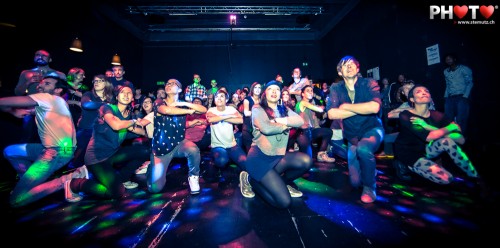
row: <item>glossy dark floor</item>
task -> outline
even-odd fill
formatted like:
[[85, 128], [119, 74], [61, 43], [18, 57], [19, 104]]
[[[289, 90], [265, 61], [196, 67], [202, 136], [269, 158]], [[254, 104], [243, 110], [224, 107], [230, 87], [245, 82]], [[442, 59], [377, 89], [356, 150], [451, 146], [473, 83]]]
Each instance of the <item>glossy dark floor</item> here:
[[[103, 201], [86, 197], [79, 203], [67, 203], [61, 191], [32, 205], [18, 209], [11, 209], [7, 204], [7, 196], [15, 181], [3, 182], [1, 189], [2, 209], [1, 220], [3, 241], [22, 247], [32, 244], [59, 247], [375, 247], [397, 247], [407, 245], [447, 245], [484, 244], [493, 239], [489, 226], [497, 224], [499, 215], [492, 210], [498, 211], [498, 203], [491, 198], [481, 199], [478, 187], [471, 182], [458, 180], [453, 185], [436, 185], [414, 176], [411, 182], [398, 182], [390, 159], [378, 159], [377, 200], [374, 204], [361, 204], [359, 190], [352, 189], [349, 183], [345, 162], [338, 159], [335, 164], [316, 163], [314, 168], [295, 183], [304, 194], [303, 198], [294, 198], [292, 207], [285, 210], [274, 209], [257, 196], [251, 199], [244, 198], [239, 191], [237, 169], [231, 165], [224, 171], [221, 179], [211, 183], [205, 178], [201, 179], [202, 193], [194, 196], [188, 193], [186, 161], [180, 160], [172, 165], [167, 176], [169, 183], [162, 194], [150, 194], [145, 190], [144, 175], [140, 175], [136, 178], [140, 185], [137, 189], [128, 190], [128, 197], [120, 201]], [[202, 170], [206, 169], [208, 160], [204, 160]]]

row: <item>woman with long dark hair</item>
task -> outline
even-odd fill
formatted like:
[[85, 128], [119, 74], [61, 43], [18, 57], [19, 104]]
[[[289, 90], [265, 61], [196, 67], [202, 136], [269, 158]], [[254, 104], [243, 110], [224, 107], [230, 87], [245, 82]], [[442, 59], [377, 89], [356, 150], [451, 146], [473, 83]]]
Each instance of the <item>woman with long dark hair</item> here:
[[[128, 181], [135, 171], [143, 162], [149, 158], [151, 150], [144, 146], [121, 146], [125, 139], [137, 137], [137, 134], [141, 135], [145, 135], [144, 129], [135, 125], [137, 120], [132, 118], [132, 112], [133, 90], [128, 86], [122, 86], [120, 85], [115, 87], [117, 104], [107, 104], [100, 106], [92, 137], [88, 145], [85, 156], [85, 166], [93, 176], [92, 178], [77, 178], [66, 181], [64, 187], [66, 200], [70, 202], [77, 202], [83, 198], [77, 193], [82, 192], [88, 195], [92, 195], [105, 199], [118, 199], [124, 196], [126, 186], [124, 182]], [[122, 165], [118, 170], [114, 167], [118, 164]]]
[[332, 130], [328, 128], [320, 127], [319, 120], [316, 113], [324, 113], [324, 106], [321, 106], [314, 104], [313, 97], [313, 86], [307, 85], [301, 89], [301, 96], [302, 100], [297, 104], [295, 110], [304, 120], [304, 124], [298, 129], [297, 142], [299, 147], [299, 151], [304, 152], [313, 158], [313, 150], [312, 145], [313, 141], [318, 141], [317, 162], [326, 162], [331, 163], [336, 162], [334, 158], [329, 157], [326, 151], [330, 140], [333, 134]]
[[77, 131], [76, 136], [78, 144], [74, 154], [74, 157], [68, 165], [69, 168], [77, 168], [84, 165], [84, 159], [87, 146], [92, 136], [93, 128], [95, 121], [98, 116], [98, 110], [101, 105], [114, 102], [114, 88], [111, 82], [108, 81], [106, 75], [100, 74], [93, 77], [93, 86], [91, 90], [84, 93], [81, 98], [81, 102], [82, 112], [77, 123], [74, 123]]
[[301, 196], [302, 192], [298, 191], [287, 184], [291, 183], [308, 171], [312, 164], [312, 160], [307, 154], [300, 152], [287, 153], [288, 132], [291, 127], [300, 127], [304, 122], [302, 118], [292, 110], [282, 105], [278, 104], [281, 96], [281, 83], [273, 80], [266, 84], [265, 91], [262, 95], [259, 106], [252, 108], [253, 138], [252, 145], [247, 156], [247, 170], [250, 176], [250, 183], [254, 192], [259, 195], [267, 202], [271, 205], [278, 208], [288, 208], [291, 204], [291, 197]]
[[242, 146], [247, 154], [250, 149], [250, 145], [251, 147], [253, 137], [252, 132], [252, 126], [251, 119], [252, 109], [254, 105], [258, 105], [260, 101], [261, 87], [262, 87], [258, 82], [254, 82], [251, 86], [248, 96], [245, 97], [243, 101], [243, 111], [239, 111], [243, 113], [242, 136]]

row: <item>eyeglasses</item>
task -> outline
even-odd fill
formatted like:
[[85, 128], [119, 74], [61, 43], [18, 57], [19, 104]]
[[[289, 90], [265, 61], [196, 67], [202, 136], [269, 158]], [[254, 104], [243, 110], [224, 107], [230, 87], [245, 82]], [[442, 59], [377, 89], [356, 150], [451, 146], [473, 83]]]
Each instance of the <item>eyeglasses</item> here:
[[97, 79], [99, 80], [94, 80], [91, 82], [96, 83], [100, 83], [105, 82], [105, 80]]

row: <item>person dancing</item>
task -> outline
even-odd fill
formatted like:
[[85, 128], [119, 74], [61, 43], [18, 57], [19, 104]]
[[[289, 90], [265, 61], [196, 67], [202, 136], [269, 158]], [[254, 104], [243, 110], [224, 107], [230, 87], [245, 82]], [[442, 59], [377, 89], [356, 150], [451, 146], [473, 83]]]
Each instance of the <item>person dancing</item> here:
[[247, 168], [250, 178], [250, 183], [254, 192], [259, 195], [268, 203], [277, 208], [286, 208], [290, 207], [292, 194], [297, 190], [286, 184], [292, 182], [306, 173], [312, 165], [312, 159], [307, 154], [300, 152], [287, 153], [288, 132], [291, 127], [299, 127], [305, 122], [298, 114], [283, 105], [278, 104], [281, 96], [281, 90], [282, 84], [273, 80], [266, 84], [265, 90], [261, 97], [259, 106], [252, 108], [252, 112], [253, 134], [254, 138], [250, 149], [247, 156]]
[[460, 126], [452, 121], [445, 114], [435, 110], [430, 109], [432, 102], [431, 94], [427, 88], [421, 85], [416, 85], [408, 92], [408, 98], [412, 107], [399, 113], [399, 121], [401, 128], [398, 136], [395, 141], [395, 158], [404, 165], [417, 174], [435, 183], [442, 184], [448, 184], [452, 182], [455, 177], [441, 165], [432, 160], [445, 152], [449, 155], [455, 164], [471, 178], [479, 178], [478, 173], [468, 157], [463, 151], [461, 147], [465, 140]]

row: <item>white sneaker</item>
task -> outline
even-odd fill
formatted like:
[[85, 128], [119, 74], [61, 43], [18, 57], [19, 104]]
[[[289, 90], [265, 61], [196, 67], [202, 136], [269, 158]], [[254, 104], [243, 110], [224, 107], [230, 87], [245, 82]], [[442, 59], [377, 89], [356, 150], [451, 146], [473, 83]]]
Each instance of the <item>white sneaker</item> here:
[[304, 196], [302, 195], [304, 194], [300, 191], [296, 189], [289, 185], [287, 185], [288, 190], [290, 194], [290, 196], [296, 198]]
[[248, 172], [244, 171], [241, 171], [239, 177], [240, 187], [240, 191], [243, 196], [247, 198], [251, 198], [255, 197], [255, 193], [253, 191], [251, 186], [249, 182], [248, 176], [249, 176]]
[[65, 200], [69, 202], [77, 202], [82, 200], [82, 196], [78, 195], [80, 194], [73, 193], [70, 187], [70, 184], [71, 180], [67, 180], [66, 182], [65, 180], [64, 186]]
[[148, 167], [150, 163], [150, 161], [145, 161], [140, 167], [136, 169], [135, 174], [146, 174]]
[[126, 181], [128, 182], [124, 182], [123, 184], [126, 189], [133, 189], [138, 187], [138, 183], [130, 181]]
[[327, 153], [325, 152], [327, 151], [320, 151], [322, 152], [318, 152], [317, 157], [317, 162], [324, 162], [331, 163], [335, 162], [335, 158], [333, 158], [329, 157]]
[[193, 175], [188, 177], [188, 181], [190, 188], [190, 193], [194, 195], [194, 194], [198, 194], [200, 193], [199, 176]]
[[84, 178], [89, 179], [89, 173], [87, 167], [86, 169], [86, 164], [75, 169], [73, 173], [72, 174], [72, 178]]
[[375, 189], [373, 189], [365, 186], [363, 187], [363, 191], [361, 197], [362, 198], [360, 198], [363, 203], [373, 203], [376, 199], [376, 194]]

